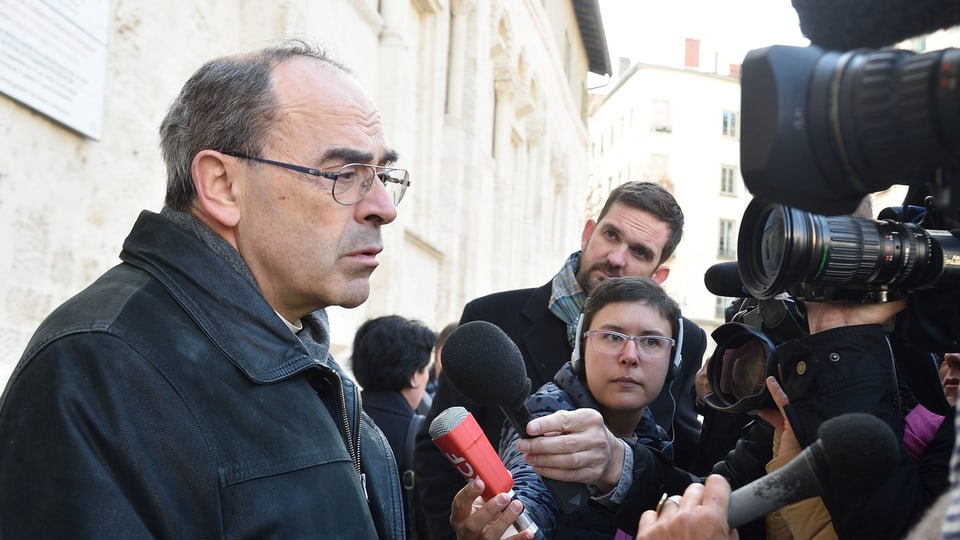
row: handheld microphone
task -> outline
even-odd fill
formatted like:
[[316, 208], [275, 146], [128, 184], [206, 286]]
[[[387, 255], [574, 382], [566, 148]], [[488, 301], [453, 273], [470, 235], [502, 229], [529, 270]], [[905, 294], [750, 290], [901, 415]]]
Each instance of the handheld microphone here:
[[785, 505], [828, 492], [847, 494], [862, 493], [879, 487], [887, 477], [887, 472], [896, 467], [899, 456], [899, 442], [889, 426], [875, 416], [865, 413], [849, 413], [827, 420], [818, 430], [818, 439], [783, 467], [732, 492], [729, 501], [728, 523], [731, 529], [741, 526]]
[[[480, 404], [498, 406], [521, 437], [532, 438], [526, 431], [526, 425], [533, 417], [524, 404], [530, 393], [531, 382], [527, 376], [522, 355], [514, 342], [497, 326], [485, 321], [469, 321], [457, 327], [448, 337], [444, 344], [444, 372], [456, 388], [468, 398]], [[565, 513], [570, 513], [589, 501], [589, 492], [586, 485], [540, 477]]]
[[906, 39], [949, 27], [960, 23], [960, 2], [939, 0], [792, 0], [792, 4], [798, 15], [800, 28], [804, 36], [811, 40], [812, 44], [836, 50], [845, 50], [865, 47], [872, 48], [895, 44]]
[[[430, 424], [429, 433], [433, 441], [447, 459], [468, 482], [475, 477], [479, 477], [484, 483], [484, 490], [481, 497], [486, 501], [500, 493], [506, 493], [513, 499], [513, 480], [472, 415], [462, 407], [451, 407], [440, 413]], [[535, 535], [538, 531], [538, 527], [524, 510], [517, 518], [514, 525], [518, 531], [530, 529]]]

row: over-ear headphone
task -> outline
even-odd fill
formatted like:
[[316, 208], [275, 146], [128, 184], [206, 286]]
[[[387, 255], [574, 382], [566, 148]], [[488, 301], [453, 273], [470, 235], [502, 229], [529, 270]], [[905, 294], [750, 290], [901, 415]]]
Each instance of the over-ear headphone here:
[[668, 387], [670, 383], [678, 374], [682, 360], [682, 352], [684, 329], [684, 320], [681, 315], [678, 322], [678, 332], [675, 341], [675, 348], [673, 357], [670, 364], [665, 382], [665, 387]]
[[585, 369], [581, 351], [581, 346], [583, 339], [583, 328], [584, 316], [582, 312], [578, 318], [573, 349], [571, 356], [571, 366], [574, 374], [581, 379], [585, 379]]

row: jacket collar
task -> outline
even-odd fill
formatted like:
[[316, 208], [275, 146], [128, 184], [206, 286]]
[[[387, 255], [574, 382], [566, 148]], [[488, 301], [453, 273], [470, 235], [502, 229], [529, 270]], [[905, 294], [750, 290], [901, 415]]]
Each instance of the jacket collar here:
[[[237, 271], [237, 260], [245, 268], [237, 252], [221, 238], [194, 219], [183, 220], [183, 213], [179, 213], [178, 224], [164, 216], [143, 210], [124, 243], [120, 258], [125, 262], [141, 269], [156, 278], [231, 361], [252, 380], [261, 383], [269, 383], [284, 379], [311, 367], [323, 366], [341, 372], [329, 354], [329, 332], [326, 314], [322, 309], [304, 318], [303, 342], [290, 331], [264, 298], [248, 272]], [[185, 225], [193, 221], [193, 232]]]

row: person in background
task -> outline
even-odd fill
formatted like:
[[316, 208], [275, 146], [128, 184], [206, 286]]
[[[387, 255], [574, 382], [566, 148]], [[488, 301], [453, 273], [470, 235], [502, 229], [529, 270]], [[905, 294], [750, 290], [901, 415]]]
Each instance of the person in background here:
[[392, 167], [399, 154], [388, 144], [378, 110], [348, 72], [319, 46], [306, 40], [287, 40], [260, 50], [216, 59], [204, 64], [187, 81], [160, 125], [161, 148], [168, 172], [165, 204], [160, 213], [143, 210], [123, 244], [120, 263], [49, 315], [33, 336], [5, 389], [0, 404], [0, 536], [7, 538], [405, 538], [402, 498], [395, 462], [384, 435], [362, 411], [356, 386], [331, 356], [327, 306], [356, 307], [367, 300], [378, 254], [384, 249], [380, 228], [393, 222], [409, 182], [408, 172]]
[[[577, 409], [588, 409], [596, 412], [609, 430], [609, 458], [586, 483], [596, 504], [580, 506], [575, 512], [565, 513], [539, 476], [554, 477], [551, 460], [570, 457], [565, 455], [540, 455], [532, 465], [520, 449], [538, 444], [539, 440], [521, 440], [516, 430], [508, 426], [501, 441], [500, 456], [514, 478], [514, 491], [528, 513], [548, 538], [610, 538], [618, 532], [613, 516], [622, 497], [635, 481], [631, 471], [641, 469], [645, 472], [637, 478], [646, 489], [656, 494], [682, 489], [697, 478], [687, 474], [674, 474], [671, 462], [662, 453], [669, 440], [664, 429], [657, 425], [648, 407], [667, 385], [676, 372], [671, 360], [680, 321], [680, 308], [654, 280], [643, 277], [615, 277], [604, 280], [596, 287], [584, 306], [579, 342], [570, 361], [564, 364], [551, 381], [544, 385], [527, 400], [526, 405], [534, 418]], [[546, 438], [555, 438], [563, 433], [549, 433]]]
[[437, 343], [434, 350], [434, 358], [433, 367], [430, 373], [430, 379], [427, 385], [426, 395], [429, 396], [429, 400], [424, 400], [426, 407], [420, 411], [423, 414], [427, 414], [432, 403], [432, 399], [436, 392], [440, 375], [442, 371], [442, 352], [443, 346], [447, 338], [459, 325], [455, 322], [450, 322], [437, 334]]
[[958, 392], [958, 386], [960, 386], [960, 353], [954, 352], [950, 352], [942, 355], [939, 367], [939, 373], [944, 393], [948, 403], [952, 407], [956, 407]]
[[354, 376], [362, 388], [361, 396], [363, 409], [386, 435], [397, 462], [401, 483], [409, 496], [404, 500], [408, 539], [426, 538], [425, 528], [414, 511], [414, 503], [416, 486], [413, 474], [412, 459], [414, 437], [423, 419], [416, 411], [426, 390], [431, 352], [437, 339], [436, 334], [422, 323], [395, 314], [367, 320], [358, 329], [353, 340], [352, 365]]
[[[660, 185], [646, 182], [627, 182], [611, 191], [598, 217], [585, 223], [581, 236], [581, 250], [570, 255], [558, 273], [540, 287], [495, 293], [469, 302], [464, 308], [459, 324], [481, 319], [497, 325], [516, 343], [524, 359], [526, 372], [534, 389], [550, 380], [571, 355], [575, 341], [577, 321], [587, 296], [605, 279], [618, 276], [647, 276], [660, 283], [667, 279], [670, 270], [666, 263], [681, 240], [684, 219], [682, 211], [673, 196]], [[706, 345], [706, 333], [691, 321], [684, 318], [677, 337], [677, 355], [671, 361], [679, 364], [678, 375], [650, 407], [658, 424], [666, 430], [672, 443], [666, 450], [680, 466], [698, 453], [700, 423], [694, 410], [694, 377], [701, 364]], [[450, 501], [464, 486], [464, 480], [434, 445], [425, 428], [418, 433], [415, 465], [419, 484], [425, 490], [422, 505], [432, 539], [453, 538], [458, 527], [474, 530], [471, 515], [464, 512], [457, 516], [472, 523], [450, 523]], [[451, 406], [462, 406], [472, 413], [494, 448], [498, 448], [505, 417], [498, 407], [481, 405], [468, 400], [442, 373], [427, 423]], [[583, 433], [579, 436], [569, 433], [571, 444], [593, 448], [597, 441]], [[603, 426], [588, 421], [580, 425], [602, 430]]]

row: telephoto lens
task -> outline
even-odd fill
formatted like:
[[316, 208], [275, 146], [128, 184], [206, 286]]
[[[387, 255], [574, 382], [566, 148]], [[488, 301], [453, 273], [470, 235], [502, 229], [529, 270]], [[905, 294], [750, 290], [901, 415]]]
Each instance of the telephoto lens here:
[[927, 230], [913, 223], [877, 220], [846, 216], [827, 217], [756, 198], [749, 203], [743, 215], [738, 241], [738, 268], [745, 288], [754, 298], [767, 299], [786, 291], [799, 300], [865, 303], [876, 303], [900, 299], [909, 292], [934, 286], [942, 277], [955, 277], [960, 269], [960, 241], [948, 231]]

